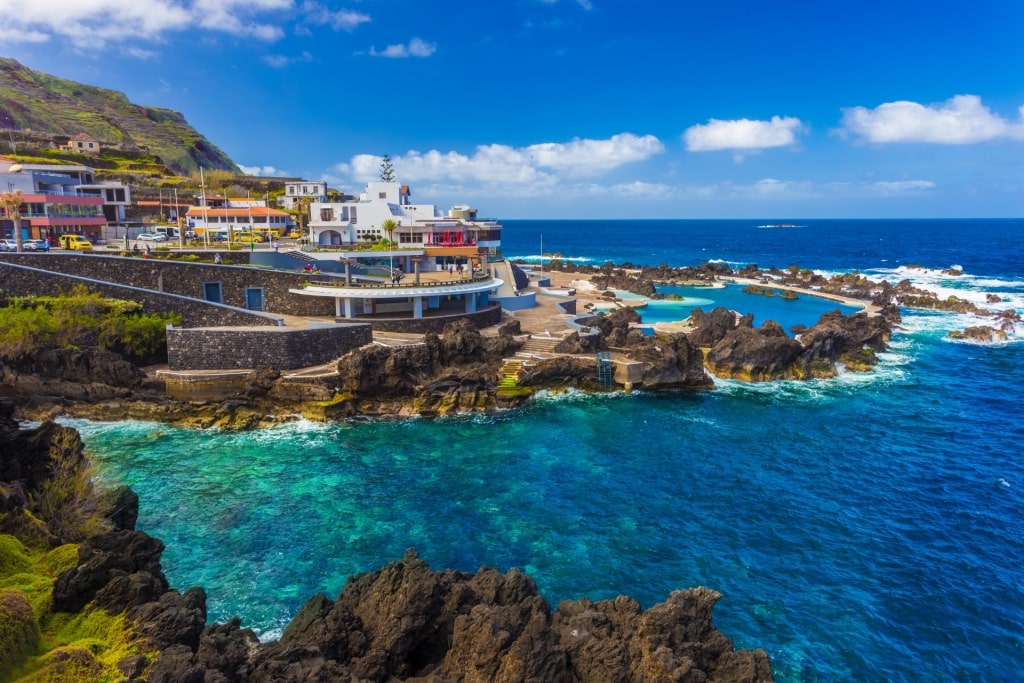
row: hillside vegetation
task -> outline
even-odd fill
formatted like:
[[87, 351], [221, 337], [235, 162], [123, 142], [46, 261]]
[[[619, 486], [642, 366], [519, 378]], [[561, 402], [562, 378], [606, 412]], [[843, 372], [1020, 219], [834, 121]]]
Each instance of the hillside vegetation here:
[[15, 133], [31, 130], [34, 137], [49, 136], [58, 143], [80, 133], [86, 133], [96, 138], [105, 146], [117, 146], [129, 152], [142, 152], [140, 162], [147, 165], [161, 163], [176, 174], [187, 176], [201, 168], [239, 172], [238, 167], [224, 152], [189, 125], [181, 113], [172, 110], [132, 104], [123, 93], [63, 79], [33, 70], [10, 58], [0, 58], [0, 130], [6, 129], [13, 142]]

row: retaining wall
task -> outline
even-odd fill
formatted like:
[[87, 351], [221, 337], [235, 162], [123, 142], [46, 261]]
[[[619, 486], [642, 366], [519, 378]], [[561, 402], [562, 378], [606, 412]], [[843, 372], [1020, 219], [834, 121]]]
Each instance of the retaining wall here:
[[189, 329], [169, 327], [167, 331], [168, 361], [169, 368], [174, 371], [191, 370], [270, 369], [277, 370], [290, 370], [326, 364], [341, 357], [353, 349], [372, 342], [372, 327], [365, 323], [351, 323], [303, 328], [203, 328]]
[[502, 319], [502, 309], [499, 304], [493, 303], [473, 313], [462, 313], [439, 316], [432, 315], [424, 318], [374, 319], [370, 322], [374, 330], [393, 332], [420, 334], [433, 333], [440, 334], [446, 325], [461, 319], [467, 319], [478, 329], [489, 327], [500, 324]]
[[[77, 285], [84, 285], [91, 291], [108, 297], [136, 301], [142, 304], [147, 313], [175, 312], [182, 316], [183, 324], [189, 326], [237, 325], [242, 326], [280, 326], [283, 322], [279, 316], [211, 302], [185, 296], [64, 273], [54, 272], [50, 266], [64, 260], [55, 256], [41, 256], [37, 257], [18, 255], [14, 258], [4, 258], [0, 255], [0, 291], [16, 296], [56, 296], [69, 291]], [[45, 268], [32, 267], [42, 261]], [[91, 259], [97, 257], [77, 257], [81, 259]]]
[[321, 316], [334, 317], [334, 299], [291, 294], [288, 289], [298, 289], [311, 278], [309, 274], [262, 268], [152, 258], [125, 257], [96, 254], [82, 255], [58, 252], [39, 254], [21, 254], [7, 252], [0, 254], [0, 262], [18, 263], [56, 273], [61, 273], [204, 300], [204, 284], [219, 283], [222, 303], [240, 308], [247, 308], [246, 290], [250, 288], [263, 289], [264, 309], [290, 315], [313, 317]]

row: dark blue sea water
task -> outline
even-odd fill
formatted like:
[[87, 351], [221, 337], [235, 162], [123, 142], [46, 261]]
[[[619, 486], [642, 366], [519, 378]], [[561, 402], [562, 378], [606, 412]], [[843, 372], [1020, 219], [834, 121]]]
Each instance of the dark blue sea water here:
[[[333, 597], [352, 573], [378, 568], [413, 545], [434, 568], [522, 567], [550, 600], [629, 594], [650, 607], [674, 589], [705, 584], [723, 593], [714, 621], [740, 647], [767, 647], [778, 681], [1020, 681], [1024, 670], [1024, 326], [1004, 344], [980, 345], [949, 341], [946, 332], [984, 321], [969, 316], [904, 310], [904, 322], [876, 372], [822, 381], [745, 385], [725, 380], [703, 395], [547, 395], [521, 409], [497, 415], [319, 425], [304, 422], [247, 434], [201, 433], [145, 423], [100, 424], [76, 421], [106, 480], [131, 484], [143, 499], [139, 526], [167, 542], [164, 565], [173, 586], [206, 586], [212, 620], [238, 615], [265, 637], [276, 636], [308, 596], [320, 590]], [[1024, 220], [804, 221], [799, 228], [758, 229], [765, 221], [509, 221], [504, 238], [506, 256], [532, 257], [550, 253], [590, 260], [691, 266], [706, 260], [863, 272], [872, 278], [909, 279], [940, 292], [984, 302], [986, 292], [1024, 313]], [[964, 276], [942, 275], [941, 269], [962, 265]]]

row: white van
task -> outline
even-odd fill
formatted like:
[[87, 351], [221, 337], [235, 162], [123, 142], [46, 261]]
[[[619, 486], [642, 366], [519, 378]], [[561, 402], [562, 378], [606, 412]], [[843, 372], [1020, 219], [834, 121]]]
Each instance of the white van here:
[[169, 226], [158, 226], [152, 231], [154, 232], [165, 235], [168, 241], [173, 240], [178, 240], [180, 237], [180, 233], [177, 227]]

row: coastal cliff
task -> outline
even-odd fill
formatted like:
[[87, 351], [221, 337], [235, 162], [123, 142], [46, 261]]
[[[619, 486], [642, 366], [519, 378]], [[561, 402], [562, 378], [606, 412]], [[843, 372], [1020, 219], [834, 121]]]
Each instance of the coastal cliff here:
[[704, 587], [674, 592], [662, 603], [645, 610], [633, 599], [564, 601], [553, 611], [539, 594], [533, 580], [514, 568], [504, 573], [486, 566], [473, 574], [449, 570], [434, 571], [411, 550], [400, 561], [351, 578], [334, 601], [322, 594], [310, 598], [277, 641], [262, 643], [235, 618], [224, 624], [206, 624], [206, 595], [202, 589], [171, 590], [160, 565], [163, 543], [134, 528], [139, 501], [127, 488], [108, 493], [81, 490], [57, 508], [43, 504], [44, 492], [64, 491], [89, 480], [81, 441], [74, 430], [47, 422], [33, 429], [20, 429], [12, 418], [14, 405], [0, 401], [0, 624], [0, 676], [7, 680], [106, 680], [178, 682], [425, 681], [675, 681], [767, 682], [773, 680], [765, 651], [735, 651], [729, 638], [715, 629], [710, 616], [719, 594]]

